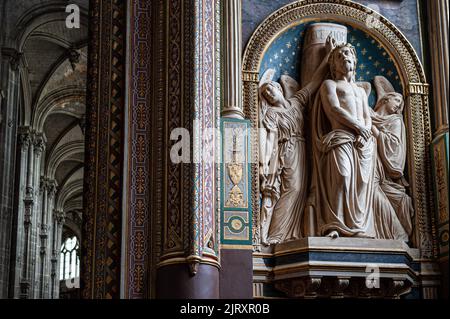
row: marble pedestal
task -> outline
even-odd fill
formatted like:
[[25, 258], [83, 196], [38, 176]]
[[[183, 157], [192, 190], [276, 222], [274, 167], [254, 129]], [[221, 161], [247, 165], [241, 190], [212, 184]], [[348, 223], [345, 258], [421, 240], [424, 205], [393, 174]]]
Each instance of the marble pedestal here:
[[356, 238], [340, 238], [334, 239], [322, 237], [310, 237], [278, 245], [264, 252], [254, 254], [254, 297], [323, 298], [398, 298], [411, 292], [412, 288], [418, 285], [420, 273], [419, 251], [408, 247], [404, 242], [400, 241]]

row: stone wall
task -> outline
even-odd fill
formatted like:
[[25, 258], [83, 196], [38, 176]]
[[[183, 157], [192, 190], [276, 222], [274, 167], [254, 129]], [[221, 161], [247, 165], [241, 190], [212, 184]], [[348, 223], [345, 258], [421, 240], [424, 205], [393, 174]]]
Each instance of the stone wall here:
[[[387, 0], [355, 0], [357, 2], [367, 6], [370, 5], [372, 9], [378, 11], [387, 18], [403, 32], [406, 37], [411, 43], [420, 57], [422, 57], [421, 39], [420, 30], [420, 23], [417, 0]], [[244, 50], [252, 34], [261, 22], [265, 19], [272, 13], [284, 6], [295, 1], [289, 0], [242, 0], [242, 21], [243, 19], [242, 30], [243, 34], [242, 38]]]

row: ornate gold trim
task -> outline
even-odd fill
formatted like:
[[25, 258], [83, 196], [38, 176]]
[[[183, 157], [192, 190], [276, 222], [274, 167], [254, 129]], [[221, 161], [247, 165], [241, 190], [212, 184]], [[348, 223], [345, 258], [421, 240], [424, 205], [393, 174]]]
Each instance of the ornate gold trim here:
[[242, 72], [242, 76], [243, 82], [251, 82], [258, 83], [259, 81], [259, 72], [252, 71], [248, 71], [244, 70]]
[[429, 84], [425, 83], [409, 83], [408, 90], [408, 94], [413, 94], [428, 95], [429, 93]]
[[[243, 74], [243, 87], [244, 113], [251, 122], [252, 128], [258, 128], [258, 93], [257, 95], [259, 69], [265, 50], [281, 31], [292, 25], [315, 19], [325, 19], [352, 25], [367, 32], [384, 46], [399, 70], [406, 97], [405, 115], [409, 138], [408, 161], [408, 169], [410, 176], [411, 190], [416, 212], [414, 246], [420, 248], [422, 258], [432, 258], [437, 255], [436, 236], [434, 227], [433, 200], [430, 165], [431, 161], [429, 146], [431, 142], [431, 132], [428, 99], [428, 86], [422, 65], [411, 44], [401, 32], [390, 22], [385, 18], [366, 6], [347, 0], [302, 0], [285, 6], [275, 12], [260, 24], [250, 39], [244, 53], [242, 70]], [[254, 250], [260, 250], [259, 232], [260, 234], [258, 161], [251, 166], [252, 180], [253, 236]], [[252, 154], [259, 158], [258, 137], [256, 133], [252, 137]], [[374, 13], [380, 22], [374, 27], [368, 29], [366, 22]]]
[[222, 249], [226, 249], [243, 250], [249, 250], [253, 249], [253, 246], [251, 245], [237, 245], [225, 244], [221, 244], [220, 247]]

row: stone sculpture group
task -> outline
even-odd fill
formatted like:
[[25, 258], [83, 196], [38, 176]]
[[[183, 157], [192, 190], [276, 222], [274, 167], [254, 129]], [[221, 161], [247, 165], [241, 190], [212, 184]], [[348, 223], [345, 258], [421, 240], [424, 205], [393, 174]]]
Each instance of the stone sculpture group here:
[[[259, 87], [260, 113], [260, 174], [261, 196], [261, 239], [264, 244], [271, 245], [310, 236], [349, 237], [358, 237], [403, 240], [408, 243], [412, 230], [413, 203], [407, 192], [407, 183], [404, 177], [406, 158], [406, 131], [402, 115], [404, 104], [403, 96], [395, 91], [390, 82], [382, 76], [375, 76], [373, 82], [377, 95], [377, 101], [374, 108], [369, 107], [368, 97], [371, 90], [371, 84], [367, 82], [356, 82], [357, 53], [351, 44], [336, 41], [332, 29], [342, 30], [342, 26], [330, 24], [321, 24], [309, 28], [309, 34], [320, 29], [320, 34], [330, 30], [325, 38], [314, 37], [316, 48], [323, 58], [319, 66], [312, 68], [310, 64], [306, 69], [314, 71], [312, 76], [302, 76], [301, 88], [294, 79], [286, 75], [281, 76], [280, 83], [273, 81], [274, 70], [270, 69], [263, 74]], [[304, 52], [311, 54], [311, 44]], [[308, 57], [303, 56], [303, 64]]]

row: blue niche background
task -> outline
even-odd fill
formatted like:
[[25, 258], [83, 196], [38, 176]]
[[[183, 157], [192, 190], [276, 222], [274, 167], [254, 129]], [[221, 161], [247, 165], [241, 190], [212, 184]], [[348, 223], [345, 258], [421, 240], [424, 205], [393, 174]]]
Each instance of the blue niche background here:
[[[356, 81], [366, 81], [372, 83], [372, 90], [369, 99], [369, 106], [374, 107], [376, 100], [376, 96], [375, 89], [373, 85], [373, 79], [375, 75], [383, 75], [391, 82], [397, 92], [403, 93], [401, 81], [398, 72], [392, 59], [382, 45], [368, 34], [361, 30], [348, 25], [345, 26], [348, 28], [348, 41], [356, 48], [358, 59], [357, 74]], [[267, 69], [272, 68], [276, 70], [273, 80], [278, 81], [281, 75], [285, 74], [289, 75], [298, 81], [300, 80], [302, 50], [304, 35], [307, 28], [311, 23], [306, 23], [293, 26], [278, 36], [275, 40], [269, 47], [264, 56], [260, 68], [259, 73], [261, 77]], [[318, 22], [333, 22], [331, 21], [315, 21]]]

